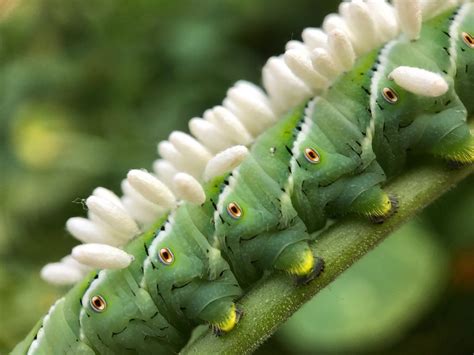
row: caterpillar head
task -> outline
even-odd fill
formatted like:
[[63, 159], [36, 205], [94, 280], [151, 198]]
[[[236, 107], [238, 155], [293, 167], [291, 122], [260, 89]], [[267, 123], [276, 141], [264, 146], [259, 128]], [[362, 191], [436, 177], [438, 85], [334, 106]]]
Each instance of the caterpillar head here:
[[[181, 208], [157, 234], [148, 250], [148, 259], [145, 263], [145, 283], [156, 300], [185, 322], [203, 320], [213, 322], [223, 315], [214, 313], [204, 312], [209, 304], [218, 304], [222, 303], [228, 305], [229, 292], [227, 287], [232, 287], [232, 292], [240, 293], [240, 288], [234, 286], [235, 280], [232, 274], [228, 275], [223, 271], [230, 269], [228, 265], [221, 256], [220, 251], [212, 247], [202, 233], [191, 220], [186, 208]], [[227, 314], [229, 307], [218, 308]], [[220, 283], [225, 286], [215, 287]], [[207, 289], [212, 288], [212, 293]]]

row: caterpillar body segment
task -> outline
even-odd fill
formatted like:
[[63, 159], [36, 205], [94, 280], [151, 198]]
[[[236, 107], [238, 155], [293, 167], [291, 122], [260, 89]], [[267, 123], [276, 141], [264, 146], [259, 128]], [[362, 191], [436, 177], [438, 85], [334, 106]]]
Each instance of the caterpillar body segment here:
[[[456, 7], [457, 1], [435, 5], [428, 1], [395, 1], [395, 7], [383, 1], [357, 1], [340, 5], [341, 15], [328, 15], [322, 27], [326, 30], [308, 29], [303, 33], [303, 42], [293, 41], [287, 45], [288, 51], [284, 56], [271, 58], [263, 71], [264, 92], [252, 84], [240, 82], [230, 89], [223, 105], [207, 111], [202, 118], [194, 118], [190, 127], [197, 140], [184, 133], [173, 133], [167, 142], [160, 143], [159, 150], [164, 159], [155, 162], [157, 176], [133, 169], [122, 185], [124, 194], [121, 199], [103, 190], [95, 192], [88, 219], [74, 219], [69, 224], [71, 233], [86, 243], [106, 243], [120, 248], [133, 257], [129, 265], [112, 263], [117, 268], [91, 272], [51, 309], [13, 353], [48, 354], [57, 351], [84, 353], [178, 353], [196, 324], [208, 323], [217, 335], [233, 330], [241, 314], [237, 303], [241, 293], [268, 271], [277, 270], [288, 274], [302, 283], [308, 282], [322, 270], [323, 264], [309, 248], [312, 233], [325, 227], [327, 219], [353, 213], [381, 223], [397, 208], [396, 199], [382, 191], [386, 180], [400, 173], [412, 154], [432, 155], [457, 164], [474, 163], [474, 139], [465, 120], [474, 113], [471, 97], [474, 87], [474, 6], [471, 1]], [[46, 279], [75, 282], [79, 273], [57, 273], [57, 264], [53, 274], [45, 269]], [[435, 15], [420, 26], [421, 15]], [[77, 263], [82, 276], [88, 269]], [[370, 34], [370, 45], [362, 38]], [[217, 141], [210, 142], [214, 131]]]
[[[207, 235], [203, 234], [202, 230], [206, 231], [206, 225], [195, 225], [186, 204], [176, 210], [170, 219], [156, 235], [153, 240], [147, 248], [148, 256], [143, 265], [144, 269], [144, 277], [143, 282], [160, 311], [165, 314], [170, 322], [183, 331], [189, 331], [198, 323], [207, 322], [217, 327], [220, 323], [225, 323], [227, 329], [232, 327], [225, 322], [235, 311], [233, 301], [241, 295], [241, 290], [228, 265], [222, 257], [220, 251], [209, 244]], [[207, 223], [210, 219], [203, 219]]]
[[[301, 105], [264, 134], [253, 146], [248, 157], [231, 174], [222, 184], [223, 190], [219, 197], [214, 219], [217, 239], [222, 250], [232, 265], [237, 278], [244, 285], [250, 284], [262, 276], [263, 271], [274, 269], [282, 253], [289, 248], [294, 248], [299, 252], [286, 258], [285, 262], [279, 261], [279, 268], [292, 274], [299, 276], [312, 271], [312, 265], [302, 272], [300, 267], [301, 259], [306, 253], [309, 235], [304, 224], [293, 207], [288, 193], [285, 189], [290, 173], [289, 169], [291, 149], [298, 126], [304, 118], [305, 107]], [[300, 256], [299, 250], [305, 250]]]
[[144, 246], [150, 243], [155, 234], [154, 229], [131, 242], [125, 250], [134, 255], [135, 259], [128, 268], [121, 270], [100, 270], [92, 279], [81, 299], [82, 308], [80, 314], [80, 319], [83, 339], [91, 345], [96, 353], [114, 353], [127, 352], [131, 353], [153, 351], [167, 353], [178, 349], [183, 346], [183, 339], [185, 335], [165, 317], [145, 285], [141, 284], [144, 277], [142, 266], [147, 256]]
[[41, 329], [37, 333], [27, 353], [50, 354], [57, 353], [58, 348], [72, 353], [87, 354], [145, 353], [149, 351], [155, 351], [159, 353], [170, 353], [178, 351], [185, 343], [186, 335], [180, 332], [165, 319], [146, 290], [140, 287], [138, 283], [144, 276], [140, 266], [146, 256], [142, 246], [155, 235], [151, 232], [135, 240], [127, 246], [127, 251], [135, 255], [135, 259], [129, 267], [123, 270], [104, 270], [92, 273], [70, 291], [67, 296], [54, 306], [42, 322]]
[[184, 203], [169, 216], [167, 221], [158, 228], [156, 232], [142, 248], [146, 256], [143, 263], [143, 267], [141, 285], [147, 289], [160, 312], [176, 327], [185, 334], [189, 333], [196, 324], [206, 322], [218, 328], [222, 325], [229, 330], [236, 324], [228, 324], [228, 319], [235, 315], [235, 307], [233, 301], [240, 296], [242, 292], [227, 263], [222, 257], [220, 251], [212, 246], [209, 242], [213, 230], [211, 220], [213, 208], [212, 192], [217, 193], [216, 188], [207, 190], [208, 197], [205, 203], [199, 206], [192, 203]]
[[[371, 115], [370, 115], [368, 90], [371, 78], [371, 69], [376, 56], [375, 52], [359, 60], [353, 70], [336, 81], [326, 94], [314, 99], [293, 150], [291, 181], [293, 185], [292, 201], [299, 214], [303, 219], [310, 232], [321, 229], [325, 225], [327, 217], [340, 215], [350, 212], [371, 216], [378, 216], [382, 217], [390, 212], [390, 206], [382, 208], [376, 203], [376, 199], [367, 199], [365, 192], [373, 189], [379, 191], [381, 196], [385, 194], [376, 186], [385, 181], [385, 175], [376, 160], [372, 147], [372, 136], [370, 130]], [[343, 135], [345, 139], [339, 139]]]
[[[464, 159], [461, 152], [472, 149], [472, 138], [466, 123], [467, 111], [457, 93], [455, 82], [448, 74], [463, 71], [458, 65], [457, 52], [461, 53], [466, 45], [459, 41], [459, 34], [449, 34], [450, 29], [455, 25], [459, 15], [456, 11], [444, 14], [430, 21], [429, 26], [424, 26], [419, 40], [415, 42], [400, 40], [395, 43], [387, 45], [387, 50], [382, 51], [384, 64], [377, 67], [377, 78], [372, 95], [377, 95], [372, 110], [375, 126], [373, 147], [379, 162], [389, 177], [401, 172], [405, 164], [409, 150], [421, 153], [431, 153], [452, 161], [472, 162], [473, 157]], [[407, 65], [413, 67], [423, 67], [441, 75], [450, 84], [447, 92], [437, 97], [429, 97], [416, 95], [402, 88], [389, 78], [389, 74], [400, 65]], [[387, 89], [391, 90], [396, 100], [395, 102], [383, 96]], [[465, 18], [459, 25], [460, 31], [468, 23], [469, 19]], [[434, 33], [443, 34], [432, 41]], [[455, 54], [449, 49], [453, 47], [458, 47]], [[465, 80], [472, 83], [472, 77]], [[457, 61], [453, 67], [453, 60]]]
[[[128, 270], [124, 273], [110, 270], [103, 270], [98, 273], [98, 278], [93, 281], [83, 296], [83, 306], [79, 317], [84, 341], [88, 343], [95, 353], [106, 354], [112, 354], [124, 351], [131, 353], [137, 352], [145, 353], [148, 348], [159, 352], [173, 350], [182, 346], [183, 334], [176, 330], [162, 315], [148, 293], [144, 290], [139, 288]], [[127, 351], [125, 349], [135, 349]]]

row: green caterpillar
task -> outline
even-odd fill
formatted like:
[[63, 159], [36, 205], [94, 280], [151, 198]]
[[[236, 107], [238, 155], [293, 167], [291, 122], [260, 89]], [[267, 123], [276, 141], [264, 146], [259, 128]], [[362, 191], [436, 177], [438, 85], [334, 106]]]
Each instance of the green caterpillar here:
[[[43, 277], [55, 283], [78, 282], [47, 314], [14, 350], [14, 354], [91, 353], [171, 353], [181, 350], [196, 324], [209, 323], [217, 334], [232, 331], [242, 314], [236, 303], [243, 292], [268, 271], [281, 270], [301, 283], [311, 282], [323, 269], [323, 261], [313, 254], [308, 244], [312, 232], [323, 229], [331, 218], [346, 214], [362, 215], [381, 223], [396, 210], [396, 199], [386, 194], [381, 187], [385, 181], [402, 170], [411, 151], [436, 156], [455, 164], [471, 164], [474, 160], [474, 139], [465, 120], [474, 109], [469, 97], [474, 85], [474, 5], [469, 2], [461, 5], [445, 2], [395, 1], [394, 7], [383, 1], [354, 1], [341, 4], [340, 15], [327, 16], [323, 29], [308, 29], [303, 32], [304, 42], [290, 42], [283, 57], [271, 58], [263, 70], [265, 92], [242, 81], [229, 91], [223, 106], [206, 112], [203, 119], [193, 119], [189, 127], [198, 140], [177, 131], [158, 147], [163, 159], [155, 163], [158, 177], [140, 170], [131, 170], [122, 186], [125, 196], [120, 199], [108, 190], [98, 188], [87, 200], [89, 219], [73, 218], [68, 221], [68, 230], [84, 244], [73, 249], [72, 256], [43, 268]], [[87, 266], [100, 269], [84, 275]], [[422, 13], [430, 19], [421, 24]]]

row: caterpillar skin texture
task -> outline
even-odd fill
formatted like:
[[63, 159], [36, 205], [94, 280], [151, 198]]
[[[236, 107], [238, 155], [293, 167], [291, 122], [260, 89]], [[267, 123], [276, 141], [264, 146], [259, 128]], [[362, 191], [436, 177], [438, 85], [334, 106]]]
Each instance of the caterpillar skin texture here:
[[[327, 90], [293, 108], [255, 140], [248, 155], [238, 167], [203, 184], [206, 200], [201, 204], [181, 201], [178, 206], [123, 249], [135, 258], [125, 269], [92, 272], [54, 305], [49, 312], [14, 350], [13, 354], [96, 353], [104, 354], [171, 353], [181, 350], [195, 324], [209, 323], [217, 333], [231, 331], [241, 316], [236, 302], [243, 292], [267, 271], [280, 270], [303, 282], [308, 282], [321, 271], [321, 263], [308, 246], [312, 233], [322, 229], [330, 218], [346, 214], [355, 214], [381, 220], [388, 218], [395, 208], [394, 200], [381, 189], [384, 182], [402, 170], [411, 151], [436, 156], [448, 161], [466, 164], [474, 161], [474, 139], [465, 120], [474, 113], [474, 103], [469, 99], [474, 86], [474, 5], [468, 4], [446, 12], [424, 23], [418, 39], [413, 40], [403, 35], [360, 57], [350, 71], [339, 76]], [[440, 96], [425, 96], [411, 92], [398, 79], [394, 70], [404, 66], [424, 69], [440, 75], [449, 86]]]

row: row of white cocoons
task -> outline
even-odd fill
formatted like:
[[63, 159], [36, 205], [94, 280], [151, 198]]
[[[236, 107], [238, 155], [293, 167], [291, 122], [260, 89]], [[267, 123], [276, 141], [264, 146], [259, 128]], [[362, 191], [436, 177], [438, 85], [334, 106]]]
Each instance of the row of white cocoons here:
[[[121, 198], [111, 191], [102, 187], [97, 187], [85, 201], [88, 211], [88, 217], [71, 217], [66, 224], [66, 228], [70, 234], [83, 243], [73, 248], [71, 255], [66, 256], [59, 262], [47, 264], [42, 269], [41, 276], [50, 283], [62, 285], [75, 283], [82, 279], [92, 268], [107, 269], [126, 268], [133, 260], [133, 256], [120, 249], [135, 237], [145, 230], [161, 216], [172, 210], [182, 201], [198, 204], [204, 203], [206, 199], [204, 189], [197, 179], [188, 173], [178, 172], [172, 178], [172, 189], [154, 175], [144, 170], [129, 170], [126, 179], [122, 181], [122, 190], [123, 194]], [[206, 173], [207, 179], [224, 174], [238, 166], [248, 153], [248, 149], [241, 145], [235, 145], [215, 155], [206, 165]]]
[[[394, 0], [394, 6], [383, 0], [355, 0], [341, 3], [338, 14], [329, 14], [324, 20], [322, 28], [306, 28], [302, 33], [302, 41], [293, 40], [287, 43], [286, 51], [283, 55], [270, 58], [262, 69], [263, 90], [252, 83], [240, 81], [228, 90], [226, 97], [221, 105], [205, 111], [202, 118], [192, 118], [189, 123], [189, 130], [193, 136], [180, 132], [173, 132], [166, 141], [159, 143], [158, 152], [163, 159], [155, 162], [154, 169], [158, 177], [169, 186], [173, 185], [172, 180], [177, 172], [186, 172], [200, 180], [207, 163], [215, 154], [237, 144], [247, 146], [260, 134], [276, 122], [279, 117], [290, 108], [322, 92], [343, 72], [351, 70], [357, 57], [377, 47], [398, 35], [401, 31], [410, 39], [418, 39], [423, 18], [428, 18], [449, 7], [453, 7], [460, 0]], [[432, 79], [438, 81], [436, 76], [423, 77], [427, 72], [403, 70], [405, 81], [394, 73], [392, 77], [397, 83], [411, 91], [420, 92], [420, 88], [407, 86], [406, 82], [418, 81], [421, 88]]]
[[[286, 54], [268, 59], [262, 71], [263, 90], [252, 83], [240, 81], [229, 89], [222, 105], [207, 110], [201, 118], [192, 118], [189, 123], [189, 129], [194, 136], [181, 132], [173, 132], [167, 140], [158, 144], [158, 153], [162, 158], [153, 163], [154, 174], [141, 170], [131, 170], [121, 185], [123, 196], [119, 197], [109, 190], [100, 187], [85, 201], [88, 208], [88, 218], [78, 217], [70, 218], [66, 224], [67, 231], [83, 244], [75, 247], [71, 254], [57, 263], [48, 264], [42, 269], [41, 276], [49, 282], [57, 284], [71, 284], [77, 282], [92, 268], [125, 268], [134, 258], [120, 248], [163, 215], [177, 206], [179, 199], [200, 204], [206, 199], [200, 182], [232, 170], [242, 161], [248, 152], [247, 148], [259, 134], [275, 123], [278, 117], [288, 109], [321, 92], [340, 74], [351, 69], [357, 57], [375, 48], [398, 35], [400, 30], [410, 39], [415, 39], [419, 36], [422, 20], [458, 3], [454, 0], [395, 0], [393, 6], [383, 0], [354, 0], [341, 3], [338, 14], [330, 14], [325, 18], [322, 28], [306, 28], [302, 34], [303, 41], [291, 41], [286, 44]], [[428, 74], [404, 68], [401, 77], [406, 79], [408, 75], [423, 76]], [[398, 84], [403, 84], [403, 80], [393, 75]]]

